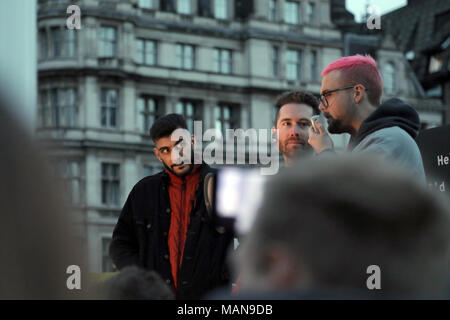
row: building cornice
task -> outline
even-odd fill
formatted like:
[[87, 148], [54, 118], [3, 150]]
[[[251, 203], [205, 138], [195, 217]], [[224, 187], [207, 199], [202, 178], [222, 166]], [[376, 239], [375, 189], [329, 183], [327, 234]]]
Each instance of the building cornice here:
[[[82, 17], [93, 17], [103, 19], [111, 19], [131, 23], [138, 27], [145, 27], [155, 29], [185, 33], [213, 36], [243, 41], [251, 39], [263, 39], [277, 41], [286, 41], [294, 43], [306, 43], [338, 48], [343, 48], [342, 38], [336, 38], [316, 37], [299, 33], [286, 31], [278, 32], [248, 27], [247, 24], [242, 24], [241, 30], [233, 30], [220, 25], [214, 26], [201, 25], [185, 22], [171, 22], [149, 17], [145, 17], [133, 14], [117, 11], [113, 11], [89, 7], [83, 7], [82, 12]], [[58, 17], [60, 18], [68, 16], [63, 8], [51, 8], [49, 9], [42, 9], [38, 10], [38, 20]]]

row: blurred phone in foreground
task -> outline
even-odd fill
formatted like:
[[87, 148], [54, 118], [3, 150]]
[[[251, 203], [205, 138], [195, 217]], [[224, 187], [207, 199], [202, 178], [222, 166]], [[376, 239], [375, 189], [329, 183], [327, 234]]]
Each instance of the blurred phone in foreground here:
[[261, 175], [259, 169], [229, 168], [223, 168], [218, 173], [216, 177], [215, 186], [214, 205], [216, 217], [218, 224], [224, 224], [229, 227], [232, 224], [236, 232], [242, 235], [247, 233], [250, 229], [255, 219], [258, 210], [262, 201], [263, 194], [266, 177]]

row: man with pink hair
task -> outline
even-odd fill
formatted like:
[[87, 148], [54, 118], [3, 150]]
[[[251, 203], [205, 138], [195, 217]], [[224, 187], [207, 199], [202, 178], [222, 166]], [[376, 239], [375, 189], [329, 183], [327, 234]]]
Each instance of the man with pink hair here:
[[333, 143], [327, 132], [336, 134], [349, 133], [351, 137], [348, 148], [352, 152], [371, 152], [385, 157], [411, 170], [414, 175], [423, 180], [425, 176], [421, 155], [415, 140], [418, 134], [420, 126], [419, 116], [415, 110], [404, 102], [395, 98], [381, 103], [382, 92], [383, 88], [382, 78], [374, 59], [368, 55], [355, 55], [341, 58], [330, 64], [322, 72], [322, 82], [319, 108], [323, 113], [328, 123], [328, 132], [319, 121], [316, 122], [317, 132], [310, 128], [308, 142], [313, 148], [317, 154], [333, 150]]

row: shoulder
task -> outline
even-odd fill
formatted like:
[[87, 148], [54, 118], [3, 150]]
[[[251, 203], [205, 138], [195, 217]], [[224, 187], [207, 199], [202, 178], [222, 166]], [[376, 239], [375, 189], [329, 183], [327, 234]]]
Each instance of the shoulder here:
[[380, 156], [384, 156], [394, 161], [401, 166], [409, 168], [424, 181], [424, 172], [423, 163], [420, 151], [416, 142], [409, 134], [399, 127], [388, 127], [375, 131], [364, 138], [353, 150], [357, 152], [368, 152], [375, 153]]
[[132, 192], [138, 192], [142, 190], [146, 190], [149, 188], [158, 187], [161, 181], [165, 175], [164, 171], [162, 171], [158, 173], [150, 176], [145, 177], [135, 184], [135, 185], [132, 190]]
[[418, 147], [414, 140], [407, 132], [400, 128], [396, 126], [378, 130], [366, 136], [358, 145], [355, 149], [364, 149], [370, 147], [387, 148], [391, 150], [397, 149], [410, 150], [418, 151]]

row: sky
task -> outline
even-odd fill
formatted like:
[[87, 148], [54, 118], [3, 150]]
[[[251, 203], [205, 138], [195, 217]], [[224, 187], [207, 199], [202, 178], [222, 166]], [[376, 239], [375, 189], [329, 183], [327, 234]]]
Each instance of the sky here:
[[371, 5], [379, 8], [380, 14], [382, 15], [389, 12], [404, 6], [407, 4], [407, 0], [346, 0], [346, 7], [350, 12], [354, 14], [356, 20], [359, 22], [363, 13], [367, 5]]

